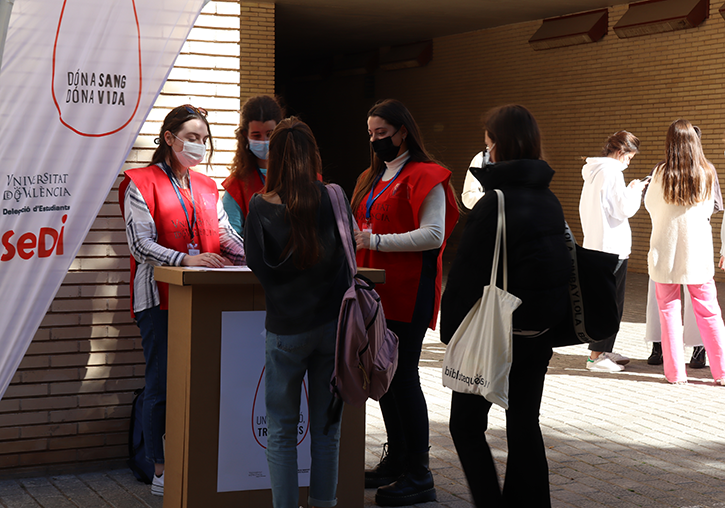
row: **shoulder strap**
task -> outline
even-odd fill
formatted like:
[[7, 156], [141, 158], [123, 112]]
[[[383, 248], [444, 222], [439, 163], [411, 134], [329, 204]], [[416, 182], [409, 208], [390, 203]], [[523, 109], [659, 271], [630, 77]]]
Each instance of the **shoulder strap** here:
[[329, 193], [339, 232], [345, 251], [351, 274], [354, 277], [357, 271], [355, 252], [355, 244], [350, 232], [348, 208], [345, 205], [345, 199], [343, 191], [339, 185], [329, 183], [326, 187]]
[[[502, 249], [503, 251], [503, 289], [507, 292], [507, 259], [506, 236], [505, 204], [503, 192], [499, 189], [494, 189], [498, 199], [498, 212], [497, 229], [491, 273], [490, 286], [496, 286], [498, 267], [498, 261]], [[503, 242], [503, 249], [500, 248]]]
[[570, 294], [570, 299], [573, 313], [575, 333], [580, 339], [589, 337], [586, 332], [584, 307], [581, 291], [577, 258], [576, 246], [576, 242], [566, 220], [565, 225], [564, 238], [572, 260], [572, 271], [569, 282]]

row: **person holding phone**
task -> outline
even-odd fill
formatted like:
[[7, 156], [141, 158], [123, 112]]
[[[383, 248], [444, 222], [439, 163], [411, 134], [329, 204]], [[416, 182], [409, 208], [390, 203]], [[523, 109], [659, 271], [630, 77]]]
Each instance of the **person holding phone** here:
[[[623, 174], [633, 158], [639, 151], [639, 139], [628, 131], [622, 130], [610, 136], [603, 147], [602, 156], [587, 158], [581, 172], [584, 180], [579, 209], [584, 238], [583, 247], [590, 249], [617, 254], [620, 258], [615, 272], [617, 292], [617, 302], [620, 321], [623, 313], [626, 281], [627, 263], [632, 244], [631, 231], [628, 220], [639, 210], [646, 183], [636, 179], [625, 185]], [[607, 339], [589, 345], [590, 354], [586, 364], [587, 369], [594, 371], [609, 372], [620, 372], [631, 359], [613, 351], [616, 333]]]

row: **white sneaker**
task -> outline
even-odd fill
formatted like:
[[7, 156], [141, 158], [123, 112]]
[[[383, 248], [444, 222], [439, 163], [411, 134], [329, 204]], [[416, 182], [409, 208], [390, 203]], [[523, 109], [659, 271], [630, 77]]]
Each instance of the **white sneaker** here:
[[160, 476], [154, 476], [152, 482], [151, 489], [151, 493], [154, 495], [163, 496], [164, 492], [164, 473]]
[[621, 365], [625, 365], [630, 362], [630, 358], [615, 352], [605, 352], [600, 356], [605, 356], [611, 360], [615, 363]]
[[603, 354], [593, 361], [590, 357], [587, 360], [586, 366], [588, 370], [602, 372], [618, 372], [624, 370], [624, 367], [616, 363], [611, 359]]

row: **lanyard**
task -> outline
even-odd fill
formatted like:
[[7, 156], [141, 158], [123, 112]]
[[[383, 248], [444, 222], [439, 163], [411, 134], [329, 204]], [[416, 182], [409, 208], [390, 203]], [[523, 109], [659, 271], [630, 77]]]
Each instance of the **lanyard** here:
[[262, 182], [263, 185], [266, 185], [266, 178], [264, 174], [261, 169], [262, 168], [257, 167], [258, 173]]
[[379, 181], [381, 180], [384, 173], [384, 171], [380, 173], [372, 185], [371, 190], [366, 203], [366, 221], [370, 222], [370, 214], [372, 206], [374, 203], [387, 189], [396, 179], [402, 171], [406, 165], [408, 161], [407, 161], [401, 165], [401, 166], [394, 176], [387, 184], [378, 194], [374, 196], [374, 190]]
[[189, 190], [191, 198], [192, 208], [192, 221], [189, 220], [189, 215], [175, 178], [172, 175], [172, 171], [166, 163], [162, 163], [165, 171], [176, 193], [178, 199], [183, 209], [185, 215], [190, 236], [190, 243], [194, 244], [194, 234], [193, 230], [196, 223], [195, 205], [190, 174], [189, 175]]

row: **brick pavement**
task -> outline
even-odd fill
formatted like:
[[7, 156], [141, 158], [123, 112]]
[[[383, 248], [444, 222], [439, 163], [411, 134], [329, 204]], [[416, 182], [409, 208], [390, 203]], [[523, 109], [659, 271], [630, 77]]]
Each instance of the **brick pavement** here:
[[[628, 281], [626, 310], [616, 350], [633, 359], [624, 372], [615, 374], [589, 372], [585, 368], [586, 348], [582, 346], [557, 349], [551, 362], [545, 388], [541, 420], [549, 458], [552, 505], [556, 508], [634, 507], [725, 508], [725, 388], [714, 385], [708, 369], [688, 370], [689, 386], [672, 386], [663, 379], [662, 368], [646, 365], [649, 348], [643, 343], [646, 276], [631, 274]], [[101, 472], [0, 481], [0, 508], [162, 508], [162, 499], [150, 495], [148, 487], [136, 482], [126, 469]], [[445, 350], [433, 331], [426, 337], [421, 364], [421, 376], [429, 407], [431, 423], [431, 462], [438, 493], [438, 502], [416, 505], [420, 507], [472, 508], [466, 483], [447, 429], [450, 392], [440, 384], [440, 364]], [[368, 406], [366, 463], [370, 466], [376, 464], [385, 436], [377, 404], [371, 402]], [[495, 405], [490, 416], [489, 441], [501, 474], [505, 465], [506, 447], [503, 411]], [[365, 507], [373, 507], [375, 490], [365, 491]], [[718, 285], [722, 305], [725, 300], [725, 286]]]

